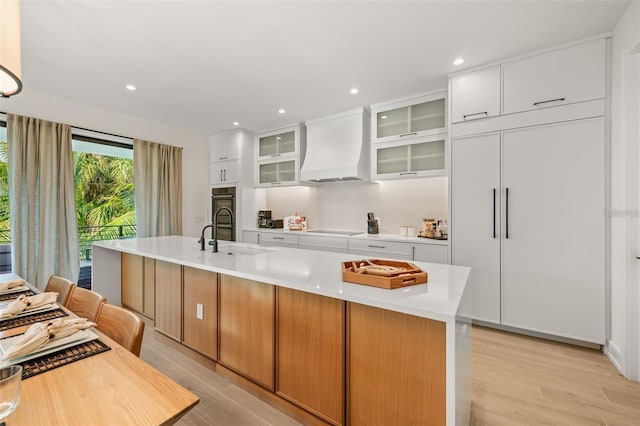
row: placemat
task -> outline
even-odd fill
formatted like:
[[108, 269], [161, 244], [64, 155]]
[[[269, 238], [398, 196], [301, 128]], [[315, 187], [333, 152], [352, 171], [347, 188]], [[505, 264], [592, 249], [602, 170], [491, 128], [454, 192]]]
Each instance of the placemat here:
[[32, 324], [38, 322], [70, 315], [62, 309], [59, 308], [54, 310], [37, 313], [30, 315], [24, 316], [2, 321], [0, 323], [0, 331], [2, 331], [14, 328]]
[[20, 363], [23, 367], [22, 380], [45, 372], [97, 354], [111, 350], [111, 348], [100, 340], [93, 340], [55, 352]]
[[23, 291], [11, 293], [6, 293], [0, 294], [0, 301], [3, 301], [15, 299], [22, 295], [30, 296], [35, 294], [36, 293], [32, 290], [28, 289]]

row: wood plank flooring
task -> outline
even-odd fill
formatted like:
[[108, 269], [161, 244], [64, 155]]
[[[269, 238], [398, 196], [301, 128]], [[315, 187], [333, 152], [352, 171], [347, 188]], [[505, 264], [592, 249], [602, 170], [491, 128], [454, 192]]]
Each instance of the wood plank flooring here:
[[[625, 380], [602, 353], [595, 350], [474, 326], [472, 332], [472, 424], [477, 426], [556, 425], [607, 425], [640, 425], [640, 383]], [[295, 420], [157, 339], [151, 322], [147, 320], [141, 358], [199, 396], [201, 402], [177, 423], [181, 425], [262, 425], [287, 426], [300, 424]]]

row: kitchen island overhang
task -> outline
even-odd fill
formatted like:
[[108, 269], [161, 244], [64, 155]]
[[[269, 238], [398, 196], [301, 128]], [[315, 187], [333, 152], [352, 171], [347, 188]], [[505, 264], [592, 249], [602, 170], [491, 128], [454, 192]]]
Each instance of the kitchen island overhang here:
[[279, 288], [285, 288], [352, 303], [441, 322], [445, 326], [446, 382], [446, 424], [467, 424], [469, 419], [470, 399], [470, 321], [459, 314], [461, 305], [469, 302], [465, 296], [465, 289], [470, 269], [458, 266], [413, 262], [418, 267], [429, 273], [429, 284], [390, 290], [349, 283], [342, 281], [341, 262], [361, 259], [360, 255], [330, 253], [299, 249], [274, 248], [242, 243], [220, 242], [219, 252], [200, 251], [196, 238], [175, 236], [95, 242], [93, 246], [93, 289], [106, 296], [110, 303], [121, 304], [121, 253], [126, 253], [173, 264], [266, 284]]

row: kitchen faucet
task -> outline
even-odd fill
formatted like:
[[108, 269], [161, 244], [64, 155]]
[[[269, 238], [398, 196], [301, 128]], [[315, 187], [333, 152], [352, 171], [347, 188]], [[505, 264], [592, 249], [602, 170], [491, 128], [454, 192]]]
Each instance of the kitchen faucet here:
[[200, 250], [203, 251], [205, 250], [205, 242], [204, 233], [206, 229], [214, 226], [213, 222], [212, 224], [209, 224], [203, 227], [201, 234], [200, 240], [198, 241], [200, 244]]

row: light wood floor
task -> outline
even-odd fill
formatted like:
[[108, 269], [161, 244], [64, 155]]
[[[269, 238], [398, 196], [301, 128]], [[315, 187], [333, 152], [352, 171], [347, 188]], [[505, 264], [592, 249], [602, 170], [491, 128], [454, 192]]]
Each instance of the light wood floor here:
[[[628, 381], [621, 376], [605, 356], [598, 351], [475, 326], [472, 331], [472, 416], [474, 425], [508, 426], [525, 425], [640, 425], [640, 383]], [[143, 359], [200, 397], [200, 403], [177, 423], [181, 425], [277, 425], [298, 425], [298, 422], [155, 338], [152, 322], [147, 321], [141, 355]]]

